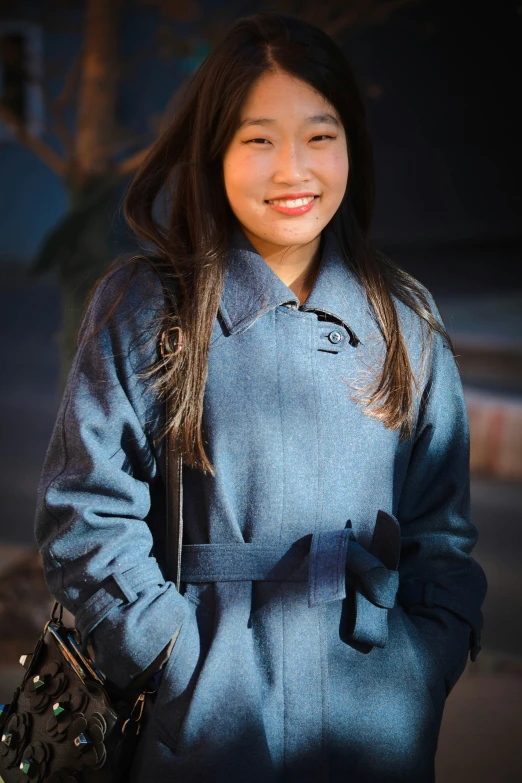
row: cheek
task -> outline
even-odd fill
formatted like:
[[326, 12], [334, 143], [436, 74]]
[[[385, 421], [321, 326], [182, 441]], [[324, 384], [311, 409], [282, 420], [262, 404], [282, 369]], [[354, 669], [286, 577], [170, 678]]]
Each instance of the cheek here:
[[235, 215], [241, 219], [246, 219], [247, 215], [253, 213], [262, 213], [264, 204], [259, 203], [259, 186], [257, 183], [256, 172], [243, 161], [236, 158], [231, 157], [223, 164], [223, 174], [225, 191], [230, 206]]
[[223, 177], [226, 191], [231, 190], [235, 187], [234, 180], [234, 173], [236, 169], [233, 160], [230, 155], [223, 159]]
[[244, 183], [241, 176], [240, 170], [237, 165], [231, 160], [224, 164], [224, 181], [225, 191], [229, 202], [232, 207], [235, 208], [240, 204], [244, 197]]
[[256, 180], [259, 175], [259, 166], [247, 156], [243, 155], [232, 155], [224, 162], [224, 181], [227, 192], [245, 195], [255, 190]]
[[323, 170], [323, 175], [329, 186], [334, 191], [339, 191], [344, 190], [347, 184], [349, 169], [348, 159], [346, 154], [341, 152], [334, 154], [330, 157]]

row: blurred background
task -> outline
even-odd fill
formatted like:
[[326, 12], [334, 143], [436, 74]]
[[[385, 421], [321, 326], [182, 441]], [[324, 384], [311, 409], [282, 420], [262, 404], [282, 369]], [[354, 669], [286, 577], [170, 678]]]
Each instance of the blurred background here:
[[44, 587], [32, 532], [37, 484], [70, 361], [74, 337], [87, 292], [117, 252], [138, 249], [121, 215], [121, 199], [140, 160], [176, 111], [180, 88], [234, 18], [259, 10], [279, 10], [302, 16], [331, 34], [352, 63], [364, 95], [375, 146], [377, 195], [373, 243], [430, 288], [454, 341], [468, 406], [471, 430], [472, 513], [480, 535], [474, 554], [487, 573], [489, 589], [484, 608], [483, 650], [451, 692], [445, 710], [437, 760], [439, 781], [522, 781], [522, 435], [522, 285], [520, 63], [522, 47], [522, 2], [460, 0], [291, 0], [269, 4], [215, 0], [0, 0], [0, 443], [0, 701], [8, 701], [22, 674], [17, 657], [32, 650], [52, 603]]

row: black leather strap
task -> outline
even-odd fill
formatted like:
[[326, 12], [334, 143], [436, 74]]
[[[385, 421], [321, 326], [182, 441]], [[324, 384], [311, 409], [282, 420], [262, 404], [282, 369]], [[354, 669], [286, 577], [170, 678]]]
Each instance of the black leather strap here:
[[[182, 541], [183, 537], [183, 521], [182, 510], [183, 502], [182, 479], [182, 456], [174, 436], [170, 432], [167, 437], [165, 449], [166, 471], [166, 560], [167, 571], [166, 578], [176, 584], [176, 588], [180, 591]], [[170, 407], [168, 399], [166, 406], [167, 421], [169, 417]]]
[[[166, 578], [176, 584], [176, 588], [180, 591], [182, 542], [183, 538], [183, 525], [182, 456], [177, 440], [171, 430], [166, 438], [165, 449], [166, 518]], [[176, 308], [176, 294], [173, 284], [168, 276], [161, 275], [165, 289], [168, 307], [174, 312]], [[170, 420], [172, 416], [172, 403], [170, 395], [167, 395], [165, 407], [166, 421]]]

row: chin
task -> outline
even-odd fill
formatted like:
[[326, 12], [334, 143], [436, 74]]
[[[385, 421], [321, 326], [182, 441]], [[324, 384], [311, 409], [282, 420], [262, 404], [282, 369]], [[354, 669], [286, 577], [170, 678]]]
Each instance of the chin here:
[[313, 221], [300, 223], [297, 218], [290, 218], [285, 222], [285, 226], [281, 220], [279, 225], [271, 226], [265, 224], [256, 228], [249, 228], [247, 225], [248, 230], [266, 240], [276, 243], [287, 244], [291, 242], [303, 242], [310, 241], [320, 233], [328, 221], [314, 219]]
[[276, 244], [286, 245], [291, 244], [304, 244], [312, 241], [320, 234], [326, 223], [314, 221], [313, 225], [298, 227], [290, 227], [284, 230], [267, 232], [264, 238]]

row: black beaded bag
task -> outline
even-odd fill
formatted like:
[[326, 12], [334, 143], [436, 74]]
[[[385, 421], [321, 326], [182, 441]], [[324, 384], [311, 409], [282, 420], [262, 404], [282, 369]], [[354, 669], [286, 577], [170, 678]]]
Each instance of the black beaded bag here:
[[[80, 646], [81, 641], [77, 630], [63, 624], [63, 607], [55, 601], [50, 618], [32, 654], [22, 655], [19, 661], [27, 671], [9, 704], [0, 704], [0, 780], [6, 783], [125, 783], [128, 779], [133, 753], [138, 740], [147, 696], [156, 692], [146, 684], [129, 701], [129, 690], [123, 692], [110, 683]], [[174, 438], [169, 435], [166, 445], [166, 579], [170, 577], [180, 590], [181, 547], [183, 532], [182, 507], [182, 457]], [[171, 349], [170, 335], [164, 332], [159, 346], [162, 354]], [[181, 331], [174, 352], [181, 349]]]
[[5, 783], [19, 783], [26, 781], [53, 783], [65, 783], [98, 781], [102, 783], [124, 781], [129, 760], [139, 733], [141, 715], [148, 689], [140, 693], [134, 705], [126, 700], [95, 667], [92, 661], [80, 651], [76, 629], [66, 627], [62, 620], [62, 607], [55, 602], [52, 614], [32, 654], [22, 656], [20, 661], [26, 668], [26, 673], [10, 704], [2, 706], [0, 754], [0, 776]]

